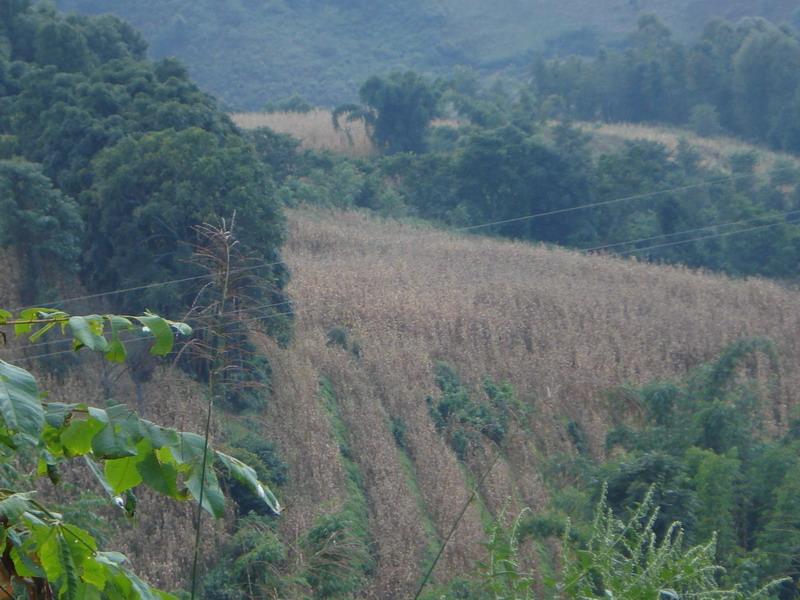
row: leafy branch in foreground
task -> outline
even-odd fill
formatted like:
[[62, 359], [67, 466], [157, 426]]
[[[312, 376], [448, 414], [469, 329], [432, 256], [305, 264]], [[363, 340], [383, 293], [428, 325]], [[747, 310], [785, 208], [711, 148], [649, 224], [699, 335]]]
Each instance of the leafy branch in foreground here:
[[[204, 510], [219, 518], [224, 513], [224, 498], [219, 486], [217, 472], [225, 473], [246, 487], [276, 515], [282, 509], [274, 495], [258, 479], [255, 470], [232, 456], [207, 448], [202, 435], [163, 427], [141, 418], [121, 403], [102, 410], [82, 403], [45, 402], [33, 375], [24, 369], [0, 360], [0, 463], [11, 466], [34, 464], [37, 476], [46, 476], [57, 485], [60, 465], [80, 456], [115, 504], [132, 517], [137, 503], [133, 490], [142, 484], [161, 494], [177, 500], [198, 500]], [[116, 552], [101, 552], [91, 534], [71, 524], [36, 500], [34, 492], [0, 488], [0, 599], [11, 598], [22, 592], [32, 599], [143, 599], [170, 598], [174, 597], [150, 587], [126, 568], [126, 557]], [[0, 309], [0, 326], [13, 327], [16, 334], [35, 341], [54, 328], [71, 335], [75, 351], [84, 348], [103, 353], [108, 360], [122, 362], [126, 355], [123, 333], [136, 330], [152, 337], [151, 353], [162, 357], [172, 352], [176, 333], [189, 336], [193, 330], [186, 324], [167, 320], [151, 313], [138, 316], [97, 315], [73, 316], [55, 309], [31, 308], [16, 315]]]

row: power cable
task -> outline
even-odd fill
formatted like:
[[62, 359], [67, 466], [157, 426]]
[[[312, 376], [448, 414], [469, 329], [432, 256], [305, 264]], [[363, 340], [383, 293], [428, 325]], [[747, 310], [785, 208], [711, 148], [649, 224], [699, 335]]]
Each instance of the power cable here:
[[800, 225], [800, 220], [793, 222], [780, 222], [743, 229], [731, 232], [727, 232], [672, 242], [619, 252], [618, 254], [623, 255], [647, 251], [660, 248], [668, 247], [710, 239], [724, 237], [766, 229], [784, 225], [789, 226], [793, 226]]
[[[19, 306], [9, 310], [15, 312], [26, 308], [37, 307], [48, 307], [54, 305], [59, 305], [82, 300], [93, 299], [107, 296], [127, 293], [164, 286], [210, 278], [214, 276], [210, 274], [201, 275], [188, 277], [163, 281], [131, 287], [112, 290], [104, 292], [56, 300], [37, 304], [33, 306]], [[286, 264], [284, 260], [268, 263], [263, 263], [239, 269], [232, 270], [230, 274], [236, 274], [282, 264]]]
[[[735, 180], [752, 177], [755, 175], [747, 173], [728, 176], [687, 185], [622, 197], [608, 200], [525, 215], [517, 217], [446, 230], [452, 232], [467, 232], [515, 222], [530, 220], [592, 208], [601, 207], [626, 202], [645, 199], [671, 193], [690, 190]], [[36, 307], [44, 307], [126, 293], [181, 283], [210, 278], [209, 274], [169, 280], [103, 292], [39, 303]], [[234, 274], [287, 263], [283, 260], [232, 270], [230, 274]], [[794, 167], [787, 166], [773, 171], [778, 172], [786, 170], [794, 170]], [[29, 307], [24, 305], [9, 310], [13, 312]]]
[[[707, 181], [681, 186], [602, 201], [547, 211], [476, 225], [458, 228], [450, 231], [470, 231], [505, 224], [524, 221], [591, 208], [603, 207], [615, 204], [654, 197], [675, 192], [686, 191], [735, 180], [754, 177], [751, 173], [734, 175]], [[795, 169], [795, 167], [786, 167], [773, 170], [779, 172], [784, 170]]]
[[581, 248], [580, 250], [587, 253], [602, 250], [649, 241], [677, 236], [720, 227], [725, 227], [744, 224], [762, 220], [784, 218], [794, 214], [800, 214], [800, 209], [771, 215], [764, 215], [743, 220], [709, 225], [701, 227], [674, 232], [650, 237], [628, 240], [600, 246]]

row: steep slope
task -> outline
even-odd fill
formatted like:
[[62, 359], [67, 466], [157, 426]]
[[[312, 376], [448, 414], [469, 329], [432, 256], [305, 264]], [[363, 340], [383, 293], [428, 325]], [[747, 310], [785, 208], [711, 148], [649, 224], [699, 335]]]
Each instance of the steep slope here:
[[[568, 421], [576, 422], [586, 431], [592, 451], [598, 455], [612, 416], [603, 391], [627, 382], [634, 383], [681, 374], [716, 355], [727, 344], [744, 336], [764, 335], [776, 341], [782, 359], [780, 382], [763, 407], [770, 429], [783, 428], [789, 408], [797, 404], [800, 315], [800, 294], [762, 280], [735, 281], [728, 278], [517, 243], [465, 237], [392, 222], [380, 222], [356, 213], [290, 212], [291, 233], [286, 253], [293, 272], [291, 294], [298, 300], [296, 342], [285, 351], [263, 343], [275, 365], [275, 394], [264, 420], [290, 464], [290, 486], [284, 491], [289, 510], [282, 527], [289, 534], [318, 514], [335, 508], [343, 499], [342, 459], [330, 422], [331, 409], [344, 426], [347, 454], [359, 469], [378, 561], [370, 597], [407, 597], [429, 555], [429, 549], [446, 535], [478, 475], [487, 465], [491, 451], [461, 463], [434, 426], [425, 397], [437, 395], [433, 373], [436, 362], [446, 361], [473, 387], [485, 377], [510, 382], [528, 412], [510, 429], [501, 457], [457, 531], [437, 572], [441, 575], [466, 566], [480, 555], [484, 513], [541, 506], [547, 495], [541, 481], [541, 468], [556, 452], [574, 452], [566, 431]], [[361, 346], [357, 354], [328, 342], [327, 333], [338, 326]], [[403, 450], [394, 443], [391, 422], [405, 424]], [[752, 366], [764, 378], [770, 376], [766, 363]], [[333, 390], [334, 401], [322, 391], [321, 380]]]
[[[615, 413], [604, 392], [615, 386], [683, 374], [740, 337], [760, 335], [774, 339], [781, 358], [781, 371], [762, 407], [768, 432], [784, 429], [789, 409], [799, 404], [800, 374], [800, 293], [763, 280], [741, 280], [518, 243], [458, 235], [352, 213], [298, 209], [289, 212], [290, 236], [285, 252], [293, 274], [290, 292], [298, 304], [295, 341], [285, 349], [254, 331], [253, 338], [270, 358], [273, 371], [273, 395], [260, 419], [265, 437], [275, 441], [289, 466], [288, 483], [279, 493], [286, 510], [280, 522], [283, 539], [293, 547], [317, 516], [337, 512], [357, 495], [364, 501], [376, 565], [369, 586], [359, 597], [408, 598], [479, 477], [494, 462], [495, 450], [488, 444], [461, 460], [434, 425], [426, 398], [440, 395], [433, 376], [437, 362], [449, 363], [469, 388], [479, 389], [485, 377], [511, 384], [522, 407], [510, 425], [498, 459], [450, 543], [436, 573], [441, 579], [472, 566], [481, 555], [486, 516], [544, 506], [548, 496], [541, 473], [559, 452], [575, 453], [568, 431], [570, 422], [585, 430], [590, 451], [598, 457]], [[114, 380], [113, 397], [136, 406], [150, 419], [190, 430], [201, 430], [203, 390], [170, 368], [160, 368], [137, 390], [129, 378], [102, 370], [101, 361], [91, 361], [65, 379], [44, 378], [43, 388], [56, 391], [53, 400], [81, 398], [99, 404], [107, 397], [100, 383]], [[186, 585], [193, 525], [189, 508], [143, 496], [134, 527], [121, 519], [108, 545], [130, 553], [135, 568], [153, 582], [169, 589]], [[204, 538], [204, 563], [215, 564], [214, 544], [225, 539], [225, 522], [215, 524]], [[760, 379], [774, 379], [765, 360], [748, 366]], [[347, 333], [348, 349], [330, 341], [333, 327]], [[0, 284], [0, 299], [13, 304], [14, 288]], [[398, 444], [397, 424], [402, 424], [402, 444]], [[79, 490], [89, 482], [78, 474]]]
[[354, 99], [359, 86], [369, 75], [403, 67], [436, 73], [460, 63], [490, 70], [526, 65], [531, 51], [547, 47], [556, 52], [589, 51], [599, 43], [614, 42], [631, 29], [640, 14], [657, 13], [684, 38], [696, 34], [707, 20], [715, 17], [738, 19], [744, 16], [762, 16], [781, 22], [790, 18], [797, 5], [790, 0], [772, 0], [761, 2], [710, 0], [588, 0], [527, 2], [508, 0], [490, 3], [473, 0], [416, 0], [399, 3], [375, 3], [320, 0], [253, 2], [238, 0], [188, 2], [181, 0], [130, 2], [119, 0], [57, 0], [58, 8], [93, 14], [110, 12], [127, 19], [145, 34], [156, 57], [176, 55], [188, 64], [197, 83], [236, 109], [255, 109], [270, 101], [298, 92], [317, 104], [330, 105]]

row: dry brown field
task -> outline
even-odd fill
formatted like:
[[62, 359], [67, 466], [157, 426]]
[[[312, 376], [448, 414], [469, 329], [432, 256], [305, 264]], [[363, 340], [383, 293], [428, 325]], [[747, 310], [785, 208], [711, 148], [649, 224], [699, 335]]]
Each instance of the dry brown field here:
[[[291, 464], [287, 503], [294, 506], [284, 522], [285, 531], [297, 530], [319, 513], [337, 505], [343, 498], [341, 464], [317, 389], [322, 376], [333, 384], [353, 455], [364, 477], [379, 565], [368, 597], [406, 597], [417, 580], [429, 540], [422, 523], [431, 522], [441, 540], [470, 492], [470, 478], [486, 464], [480, 457], [466, 470], [435, 430], [424, 398], [436, 394], [432, 370], [437, 360], [449, 363], [473, 386], [485, 376], [512, 383], [520, 400], [530, 407], [530, 416], [511, 432], [507, 448], [480, 493], [482, 502], [470, 508], [438, 570], [440, 575], [469, 567], [480, 554], [484, 535], [479, 506], [495, 515], [505, 509], [512, 515], [523, 506], [541, 507], [548, 497], [541, 480], [542, 463], [557, 452], [573, 452], [564, 427], [570, 419], [584, 426], [594, 453], [599, 455], [611, 418], [605, 392], [616, 386], [678, 376], [714, 357], [729, 343], [746, 336], [767, 336], [776, 342], [783, 362], [779, 386], [764, 401], [764, 411], [772, 431], [784, 426], [789, 407], [798, 403], [800, 347], [800, 294], [764, 280], [739, 280], [682, 269], [513, 242], [451, 234], [392, 221], [380, 221], [362, 214], [301, 210], [290, 211], [290, 238], [284, 253], [292, 269], [291, 295], [297, 299], [296, 342], [285, 351], [263, 342], [275, 366], [275, 396], [265, 415], [265, 426]], [[391, 417], [402, 419], [420, 498], [416, 497], [389, 427]], [[360, 358], [325, 342], [331, 327], [345, 327], [363, 348]], [[766, 380], [768, 367], [758, 361], [753, 368]]]
[[[315, 109], [306, 113], [285, 112], [263, 113], [234, 113], [229, 116], [239, 128], [246, 130], [267, 127], [277, 132], [289, 134], [300, 140], [302, 148], [313, 150], [326, 150], [354, 157], [374, 156], [376, 150], [367, 133], [363, 121], [347, 121], [346, 117], [340, 118], [340, 127], [338, 131], [333, 125], [331, 111], [324, 109]], [[441, 119], [433, 121], [432, 126], [458, 126], [458, 121]]]
[[340, 126], [338, 130], [334, 128], [330, 110], [316, 109], [306, 113], [287, 112], [265, 113], [235, 113], [230, 115], [235, 124], [242, 129], [254, 129], [266, 126], [277, 132], [290, 134], [300, 140], [303, 148], [311, 150], [328, 150], [355, 157], [373, 155], [374, 148], [367, 134], [363, 121], [348, 122], [345, 118], [340, 119]]
[[701, 137], [687, 130], [671, 127], [626, 123], [597, 123], [581, 122], [576, 124], [583, 130], [593, 134], [592, 146], [596, 152], [609, 152], [618, 149], [624, 141], [641, 139], [661, 143], [673, 152], [681, 140], [685, 140], [701, 154], [704, 167], [730, 171], [728, 159], [733, 154], [741, 152], [755, 152], [759, 159], [757, 170], [762, 173], [766, 173], [783, 163], [800, 167], [800, 159], [796, 156], [753, 145], [734, 138], [725, 136]]
[[[682, 375], [743, 336], [765, 336], [775, 341], [781, 358], [780, 377], [762, 401], [768, 433], [784, 429], [789, 410], [800, 401], [800, 293], [761, 279], [739, 280], [682, 269], [442, 231], [353, 212], [331, 212], [304, 208], [288, 211], [290, 234], [284, 253], [293, 273], [289, 291], [297, 303], [296, 340], [284, 349], [254, 331], [273, 368], [273, 394], [263, 415], [239, 418], [260, 419], [265, 437], [275, 442], [289, 467], [289, 483], [279, 492], [286, 511], [280, 522], [282, 536], [292, 548], [316, 516], [338, 510], [346, 500], [346, 477], [339, 446], [319, 390], [322, 377], [331, 382], [352, 457], [361, 472], [378, 563], [364, 598], [408, 598], [432, 547], [445, 536], [492, 451], [462, 464], [434, 428], [425, 399], [437, 393], [432, 369], [439, 360], [452, 365], [469, 385], [477, 387], [485, 376], [510, 383], [529, 410], [510, 430], [501, 457], [464, 517], [435, 574], [438, 579], [471, 568], [482, 555], [485, 514], [516, 514], [523, 507], [542, 508], [549, 497], [541, 475], [547, 460], [562, 452], [575, 453], [566, 432], [568, 420], [582, 424], [594, 454], [601, 457], [604, 437], [615, 415], [605, 393], [613, 387]], [[136, 523], [121, 522], [109, 545], [130, 553], [134, 567], [154, 583], [170, 589], [186, 584], [188, 554], [181, 551], [192, 538], [191, 508], [141, 495]], [[197, 432], [202, 426], [203, 389], [165, 367], [141, 390], [145, 417]], [[53, 400], [74, 398], [101, 405], [105, 398], [99, 382], [104, 375], [98, 362], [62, 381], [44, 379], [44, 389], [57, 390]], [[226, 523], [207, 523], [203, 560], [212, 565], [216, 547], [226, 539]], [[361, 347], [360, 357], [327, 343], [326, 334], [333, 327], [345, 327]], [[391, 417], [405, 422], [407, 457], [395, 445], [390, 426]], [[135, 405], [135, 392], [124, 376], [115, 383], [114, 398]], [[766, 381], [771, 375], [766, 361], [755, 361], [751, 371]], [[0, 299], [12, 299], [14, 289], [0, 284]], [[302, 565], [301, 552], [291, 556]]]

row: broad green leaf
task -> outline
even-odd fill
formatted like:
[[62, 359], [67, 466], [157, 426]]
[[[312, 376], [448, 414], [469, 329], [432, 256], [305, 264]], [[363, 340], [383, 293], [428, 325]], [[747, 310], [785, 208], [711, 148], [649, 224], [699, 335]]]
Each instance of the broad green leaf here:
[[9, 430], [18, 431], [27, 435], [34, 441], [40, 438], [44, 423], [44, 413], [35, 379], [29, 372], [0, 360], [0, 414]]
[[48, 526], [45, 533], [39, 541], [38, 554], [41, 565], [48, 579], [57, 583], [63, 577], [66, 566], [62, 564], [62, 560], [58, 540], [60, 536], [58, 530], [55, 526]]
[[90, 416], [91, 417], [103, 423], [109, 423], [109, 417], [107, 411], [103, 409], [97, 408], [90, 405], [87, 409]]
[[112, 421], [103, 427], [101, 431], [93, 437], [91, 443], [92, 451], [96, 457], [106, 459], [112, 459], [123, 458], [136, 455], [136, 449], [134, 444], [121, 425]]
[[176, 444], [171, 447], [174, 457], [178, 464], [182, 464], [191, 465], [195, 464], [199, 465], [202, 462], [205, 443], [204, 437], [195, 433], [187, 432], [178, 432], [178, 438]]
[[128, 407], [122, 404], [107, 407], [104, 415], [108, 420], [108, 424], [92, 439], [92, 449], [96, 457], [107, 459], [123, 458], [127, 456], [134, 456], [136, 452], [135, 445], [141, 437], [139, 419]]
[[105, 588], [107, 579], [107, 566], [98, 561], [93, 557], [85, 561], [82, 572], [82, 579], [96, 588], [101, 591]]
[[[73, 550], [87, 552], [77, 541], [70, 542], [59, 532], [42, 547], [40, 553], [42, 564], [49, 579], [54, 580], [58, 583], [59, 591], [59, 598], [65, 600], [77, 600], [83, 597], [81, 593], [81, 584]], [[58, 563], [58, 575], [55, 575], [54, 560]], [[49, 546], [54, 545], [55, 555]]]
[[97, 544], [94, 538], [86, 531], [74, 525], [60, 524], [62, 534], [72, 549], [71, 551], [75, 559], [80, 566], [85, 558], [95, 553], [97, 549]]
[[186, 481], [186, 486], [193, 497], [200, 503], [201, 486], [203, 490], [201, 507], [216, 518], [221, 518], [224, 514], [224, 496], [220, 489], [218, 480], [216, 475], [210, 464], [213, 457], [209, 456], [209, 462], [206, 466], [204, 479], [202, 476], [202, 464], [197, 464]]
[[[39, 319], [41, 313], [50, 309], [34, 308], [30, 308], [21, 311], [17, 320], [27, 321]], [[33, 328], [33, 323], [19, 323], [14, 326], [16, 336], [20, 336], [29, 333]]]
[[72, 421], [68, 427], [61, 434], [60, 439], [64, 447], [71, 456], [81, 456], [89, 453], [92, 449], [92, 443], [94, 438], [106, 425], [95, 419], [90, 418], [85, 420], [78, 420]]
[[150, 348], [150, 353], [157, 356], [163, 356], [169, 354], [172, 350], [174, 343], [174, 338], [172, 329], [164, 318], [153, 315], [145, 315], [137, 318], [149, 331], [155, 337], [155, 344]]
[[10, 553], [17, 574], [23, 577], [44, 577], [45, 574], [40, 565], [30, 557], [27, 551], [21, 550], [21, 543], [15, 543], [11, 549]]
[[108, 342], [103, 335], [103, 319], [97, 315], [90, 315], [88, 316], [76, 316], [70, 317], [68, 322], [73, 336], [78, 342], [76, 349], [85, 346], [94, 351], [105, 352], [108, 350]]
[[178, 441], [178, 432], [174, 429], [162, 427], [144, 419], [140, 419], [140, 432], [143, 437], [149, 440], [153, 447], [157, 449], [169, 446], [174, 446]]
[[106, 360], [121, 364], [125, 362], [127, 356], [127, 352], [125, 347], [119, 339], [113, 339], [108, 345], [108, 349], [105, 354]]
[[133, 323], [127, 318], [116, 315], [106, 315], [105, 317], [109, 322], [111, 326], [113, 335], [117, 335], [121, 331], [129, 330], [133, 330], [135, 327]]
[[213, 457], [213, 452], [209, 447], [208, 452], [204, 485], [201, 486], [203, 457], [205, 445], [204, 437], [197, 434], [186, 432], [178, 432], [178, 443], [170, 448], [172, 454], [179, 467], [178, 471], [189, 473], [186, 482], [186, 487], [193, 498], [199, 502], [201, 488], [204, 487], [202, 507], [208, 512], [216, 517], [222, 516], [224, 509], [224, 497], [220, 491], [218, 481], [212, 467]]
[[138, 485], [142, 482], [142, 477], [137, 469], [137, 467], [144, 458], [141, 454], [120, 459], [108, 460], [105, 462], [104, 471], [106, 479], [116, 494], [119, 494]]
[[145, 484], [154, 490], [162, 494], [175, 499], [182, 499], [177, 486], [177, 480], [178, 472], [174, 465], [167, 462], [162, 464], [159, 460], [155, 452], [151, 451], [144, 460], [137, 464], [138, 472]]
[[96, 560], [114, 568], [120, 567], [126, 563], [128, 559], [125, 555], [119, 552], [111, 551], [100, 551], [95, 554]]
[[44, 406], [46, 422], [52, 427], [58, 429], [64, 427], [68, 417], [71, 417], [72, 413], [77, 409], [82, 408], [82, 405], [78, 404], [70, 404], [58, 402], [49, 402]]
[[9, 525], [15, 524], [24, 513], [35, 509], [30, 501], [35, 492], [25, 492], [12, 494], [0, 500], [0, 515], [4, 524]]
[[4, 324], [13, 317], [12, 313], [6, 310], [0, 309], [0, 324]]
[[105, 355], [106, 359], [113, 362], [124, 363], [127, 355], [126, 349], [120, 338], [120, 332], [133, 329], [134, 325], [131, 321], [123, 317], [111, 315], [106, 315], [106, 319], [110, 322], [112, 333], [112, 338], [108, 350]]
[[232, 477], [244, 485], [260, 499], [276, 514], [280, 514], [282, 508], [273, 493], [265, 486], [260, 482], [254, 469], [241, 461], [233, 457], [216, 450], [216, 456], [228, 470]]

